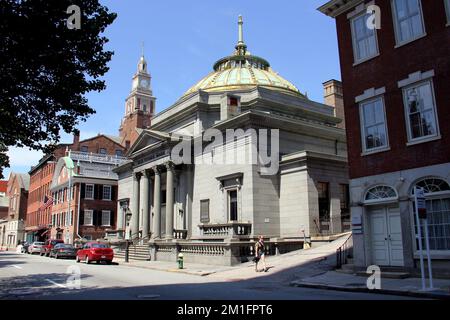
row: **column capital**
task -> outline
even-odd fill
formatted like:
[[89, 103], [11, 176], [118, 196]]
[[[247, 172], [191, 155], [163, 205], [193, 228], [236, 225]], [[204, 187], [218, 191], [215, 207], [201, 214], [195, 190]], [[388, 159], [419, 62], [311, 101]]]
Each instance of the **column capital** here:
[[133, 172], [133, 179], [138, 180], [139, 180], [141, 176], [141, 172]]
[[145, 178], [150, 178], [151, 172], [152, 169], [143, 169], [145, 170], [141, 171], [141, 175], [147, 177]]
[[165, 163], [164, 164], [167, 170], [173, 171], [175, 168], [175, 166], [173, 162], [170, 161]]
[[159, 166], [155, 166], [149, 169], [154, 172], [155, 175], [160, 175], [162, 170], [161, 169]]

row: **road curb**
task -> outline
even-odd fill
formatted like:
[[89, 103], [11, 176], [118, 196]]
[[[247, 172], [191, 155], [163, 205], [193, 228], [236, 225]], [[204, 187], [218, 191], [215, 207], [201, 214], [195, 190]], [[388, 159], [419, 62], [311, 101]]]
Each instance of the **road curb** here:
[[165, 272], [180, 273], [199, 276], [205, 276], [210, 275], [216, 273], [216, 271], [209, 271], [201, 272], [189, 271], [185, 269], [163, 269], [155, 267], [138, 265], [131, 263], [126, 263], [126, 262], [122, 260], [123, 261], [117, 261], [118, 265], [123, 266], [134, 267], [143, 269], [147, 269]]
[[290, 286], [310, 288], [339, 291], [356, 292], [370, 293], [403, 296], [414, 297], [435, 299], [444, 300], [450, 300], [450, 294], [443, 294], [435, 292], [426, 292], [410, 291], [390, 289], [375, 289], [371, 290], [367, 288], [363, 287], [354, 287], [334, 285], [322, 284], [314, 283], [299, 281], [291, 281]]

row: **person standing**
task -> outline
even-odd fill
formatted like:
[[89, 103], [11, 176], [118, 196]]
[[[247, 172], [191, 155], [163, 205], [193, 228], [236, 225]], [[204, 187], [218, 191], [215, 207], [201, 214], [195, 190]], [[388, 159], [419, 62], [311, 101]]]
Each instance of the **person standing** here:
[[262, 270], [265, 272], [269, 271], [268, 270], [266, 266], [265, 259], [265, 247], [264, 240], [262, 235], [260, 235], [258, 240], [255, 245], [255, 271], [258, 272], [258, 262], [261, 260], [263, 264], [264, 269]]

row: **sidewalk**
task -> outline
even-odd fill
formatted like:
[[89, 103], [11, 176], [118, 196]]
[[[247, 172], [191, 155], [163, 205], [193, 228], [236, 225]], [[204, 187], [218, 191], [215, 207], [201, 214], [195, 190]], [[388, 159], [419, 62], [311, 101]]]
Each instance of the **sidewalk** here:
[[178, 269], [178, 265], [176, 262], [158, 261], [131, 261], [127, 263], [122, 259], [114, 259], [114, 263], [115, 262], [122, 266], [127, 266], [148, 269], [169, 272], [173, 272], [182, 273], [201, 276], [206, 276], [214, 273], [221, 272], [233, 269], [233, 267], [219, 266], [199, 264], [184, 263], [183, 269]]
[[[336, 248], [340, 246], [348, 238], [344, 236], [334, 241], [306, 250], [299, 250], [276, 256], [266, 256], [266, 264], [269, 270], [268, 272], [261, 272], [255, 273], [254, 262], [248, 262], [233, 266], [219, 266], [199, 264], [184, 263], [184, 269], [178, 269], [177, 262], [155, 261], [132, 261], [125, 263], [123, 259], [115, 259], [121, 266], [130, 266], [162, 271], [183, 273], [201, 276], [207, 276], [218, 280], [233, 281], [246, 280], [254, 278], [270, 278], [270, 281], [281, 283], [289, 284], [292, 280], [297, 279], [299, 274], [303, 276], [310, 276], [320, 274], [333, 269], [335, 262], [335, 256]], [[263, 269], [262, 262], [258, 266], [259, 269]]]
[[[430, 291], [422, 291], [421, 278], [416, 278], [394, 279], [381, 278], [381, 289], [377, 289], [371, 290], [367, 288], [367, 277], [341, 273], [334, 271], [329, 271], [323, 274], [302, 278], [291, 282], [291, 286], [333, 290], [343, 291], [364, 292], [399, 295], [425, 298], [450, 300], [450, 280], [446, 279], [433, 279], [434, 290]], [[428, 286], [428, 279], [426, 283]]]

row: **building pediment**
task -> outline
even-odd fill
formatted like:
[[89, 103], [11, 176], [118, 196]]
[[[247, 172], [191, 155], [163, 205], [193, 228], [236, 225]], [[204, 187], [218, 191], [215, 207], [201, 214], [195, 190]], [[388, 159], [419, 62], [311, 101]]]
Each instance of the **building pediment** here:
[[131, 159], [138, 155], [160, 147], [165, 144], [169, 144], [171, 142], [176, 142], [182, 139], [187, 136], [179, 134], [160, 131], [148, 129], [144, 129], [136, 141], [130, 149], [128, 155]]

